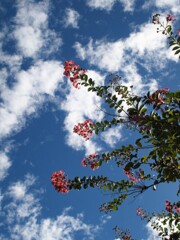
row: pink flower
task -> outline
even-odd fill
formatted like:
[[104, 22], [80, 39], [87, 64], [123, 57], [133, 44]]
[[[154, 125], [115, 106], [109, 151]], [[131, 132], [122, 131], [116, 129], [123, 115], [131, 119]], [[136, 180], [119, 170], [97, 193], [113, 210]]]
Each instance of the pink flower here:
[[133, 177], [133, 172], [132, 174], [131, 170], [126, 171], [125, 169], [124, 172], [127, 176], [132, 182], [137, 183], [139, 181], [134, 175]]
[[137, 215], [141, 217], [143, 219], [147, 216], [142, 208], [137, 208], [136, 211]]
[[98, 169], [99, 167], [98, 161], [99, 157], [100, 156], [96, 153], [92, 154], [90, 154], [87, 158], [83, 158], [81, 163], [83, 167], [84, 165], [85, 167], [88, 166], [93, 170]]
[[169, 90], [169, 88], [164, 88], [159, 90], [158, 90], [153, 93], [153, 94], [149, 96], [150, 103], [154, 103], [160, 105], [164, 103], [163, 98], [161, 95], [162, 94], [166, 94]]
[[75, 88], [79, 89], [81, 87], [79, 87], [81, 76], [83, 76], [86, 72], [87, 71], [82, 69], [78, 66], [80, 65], [73, 64], [75, 63], [71, 60], [69, 61], [65, 61], [64, 66], [65, 72], [64, 70], [64, 75], [68, 77], [72, 83]]
[[76, 133], [84, 138], [86, 139], [84, 140], [88, 140], [91, 135], [92, 137], [92, 128], [94, 124], [91, 120], [86, 120], [82, 123], [77, 123], [79, 124], [75, 126], [73, 130], [73, 132], [75, 132]]
[[86, 158], [83, 158], [81, 162], [82, 166], [87, 167]]
[[167, 88], [163, 88], [163, 89], [158, 90], [154, 93], [160, 94], [165, 94], [166, 93], [171, 89]]
[[174, 207], [178, 214], [179, 212], [180, 214], [180, 207], [174, 206], [176, 207]]
[[167, 207], [165, 207], [168, 212], [172, 212], [173, 207], [170, 202], [171, 201], [166, 200], [165, 202], [165, 206]]
[[178, 31], [178, 36], [180, 36], [180, 28]]
[[96, 161], [92, 161], [90, 164], [90, 168], [93, 170], [100, 168], [99, 167], [98, 162]]
[[173, 18], [173, 16], [169, 14], [167, 14], [166, 19], [167, 21], [171, 21]]
[[68, 185], [68, 181], [66, 177], [63, 175], [65, 174], [62, 170], [58, 172], [54, 172], [51, 177], [51, 182], [54, 186], [56, 191], [58, 192], [67, 193], [69, 192]]
[[143, 180], [144, 178], [144, 173], [142, 169], [139, 169], [139, 173], [137, 170], [134, 174], [131, 170], [124, 170], [124, 172], [127, 176], [132, 182], [136, 183]]

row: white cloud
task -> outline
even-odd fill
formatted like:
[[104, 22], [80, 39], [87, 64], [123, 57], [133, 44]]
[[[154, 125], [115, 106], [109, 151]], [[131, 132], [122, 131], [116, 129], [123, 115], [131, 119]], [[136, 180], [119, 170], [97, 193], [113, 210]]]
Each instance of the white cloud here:
[[104, 69], [108, 71], [112, 72], [118, 71], [124, 60], [123, 58], [124, 52], [123, 42], [121, 41], [111, 42], [107, 42], [103, 40], [101, 41], [97, 41], [93, 42], [92, 38], [86, 46], [83, 46], [78, 42], [75, 43], [74, 47], [79, 57], [83, 60], [87, 59], [88, 60], [90, 64], [98, 66], [100, 69]]
[[10, 157], [8, 157], [6, 152], [0, 152], [0, 181], [2, 181], [7, 175], [8, 169], [10, 168], [12, 164], [9, 158]]
[[15, 77], [16, 81], [13, 87], [9, 88], [8, 85], [4, 85], [1, 91], [1, 97], [3, 102], [0, 107], [1, 122], [0, 125], [0, 136], [5, 137], [12, 133], [17, 131], [22, 128], [25, 123], [26, 117], [36, 112], [38, 107], [45, 101], [48, 100], [48, 96], [53, 96], [54, 92], [57, 88], [58, 84], [62, 82], [63, 72], [63, 68], [60, 62], [54, 61], [45, 61], [47, 62], [38, 61], [36, 64], [26, 71], [20, 71]]
[[65, 11], [65, 15], [63, 21], [65, 27], [69, 27], [69, 26], [73, 28], [79, 28], [78, 23], [78, 22], [80, 18], [80, 16], [78, 12], [73, 9], [69, 8], [68, 7]]
[[93, 8], [97, 8], [109, 11], [111, 10], [113, 6], [116, 2], [118, 0], [88, 0], [87, 3], [88, 6]]
[[115, 3], [119, 2], [123, 5], [124, 11], [132, 11], [134, 10], [134, 6], [135, 0], [88, 0], [87, 3], [88, 6], [92, 8], [104, 10], [109, 11], [111, 11]]
[[107, 130], [101, 134], [102, 138], [102, 140], [112, 147], [114, 147], [117, 142], [121, 140], [122, 136], [121, 132], [122, 128], [121, 126], [119, 127], [113, 127]]
[[3, 221], [1, 227], [6, 227], [6, 235], [4, 236], [0, 233], [0, 238], [5, 240], [8, 239], [12, 239], [16, 240], [21, 239], [32, 240], [34, 239], [39, 240], [43, 239], [44, 240], [54, 239], [65, 240], [73, 240], [75, 232], [81, 232], [81, 236], [85, 239], [94, 240], [95, 238], [95, 234], [100, 231], [100, 227], [97, 224], [96, 226], [89, 224], [84, 223], [83, 218], [83, 214], [77, 214], [77, 216], [71, 216], [69, 213], [70, 208], [65, 209], [61, 215], [59, 215], [54, 218], [40, 218], [42, 207], [39, 200], [37, 196], [37, 189], [36, 192], [31, 189], [35, 183], [35, 176], [27, 175], [24, 181], [19, 181], [12, 184], [2, 199], [2, 204], [4, 204], [2, 210]]
[[179, 16], [180, 12], [180, 1], [178, 0], [149, 0], [147, 1], [143, 4], [142, 8], [147, 9], [151, 7], [157, 7], [157, 12], [159, 11], [163, 11], [167, 14], [171, 12], [172, 13], [176, 15], [175, 17]]
[[[128, 38], [120, 39], [113, 41], [109, 42], [105, 39], [95, 41], [91, 38], [88, 44], [83, 46], [79, 41], [73, 44], [79, 58], [83, 60], [87, 60], [90, 64], [101, 70], [109, 72], [117, 72], [124, 79], [121, 83], [129, 86], [133, 86], [133, 92], [136, 94], [143, 94], [150, 90], [151, 92], [156, 90], [158, 87], [158, 81], [154, 79], [151, 73], [154, 69], [157, 71], [164, 69], [169, 60], [178, 61], [177, 57], [172, 56], [171, 51], [167, 47], [167, 41], [166, 37], [161, 34], [156, 34], [156, 26], [149, 23], [145, 23], [140, 26], [136, 31], [131, 33]], [[109, 133], [111, 136], [112, 130], [108, 133], [103, 133], [105, 138], [105, 142], [108, 142], [108, 137], [110, 140], [109, 142], [112, 147], [117, 140], [121, 138], [121, 133], [120, 128], [116, 135], [117, 139], [113, 138], [113, 136], [110, 138]], [[140, 65], [145, 71], [144, 77], [140, 73]]]
[[130, 12], [134, 10], [135, 5], [135, 1], [137, 0], [119, 0], [123, 6], [124, 8], [125, 13], [126, 11], [130, 11]]
[[140, 65], [145, 69], [147, 74], [151, 73], [152, 69], [161, 70], [165, 68], [166, 64], [169, 60], [178, 61], [178, 57], [173, 55], [172, 51], [167, 48], [167, 41], [166, 37], [161, 34], [156, 34], [156, 26], [149, 23], [147, 23], [140, 26], [136, 32], [132, 32], [127, 38], [123, 39], [119, 39], [113, 42], [109, 42], [105, 39], [94, 41], [91, 38], [88, 44], [84, 46], [80, 43], [76, 42], [74, 46], [78, 56], [83, 60], [87, 60], [90, 64], [109, 72], [116, 72], [118, 71], [121, 76], [127, 80], [127, 84], [135, 86], [140, 92], [144, 89], [148, 87], [152, 90], [156, 90], [154, 88], [158, 86], [157, 82], [153, 79], [149, 81], [145, 80], [145, 76], [141, 76], [138, 69]]
[[[69, 94], [66, 95], [66, 100], [62, 101], [60, 106], [62, 110], [66, 111], [67, 115], [64, 122], [64, 127], [68, 134], [66, 138], [67, 144], [77, 150], [84, 149], [86, 150], [86, 153], [93, 153], [101, 149], [93, 141], [92, 138], [90, 140], [86, 141], [80, 136], [74, 133], [73, 134], [73, 129], [75, 125], [76, 125], [80, 122], [82, 122], [86, 119], [90, 119], [96, 121], [100, 121], [103, 117], [103, 112], [99, 112], [98, 108], [101, 104], [101, 98], [97, 96], [96, 95], [96, 94], [91, 92], [91, 93], [87, 92], [87, 88], [86, 88], [82, 86], [79, 90], [74, 88], [70, 83], [68, 83], [69, 87]], [[103, 76], [94, 71], [88, 71], [88, 76], [93, 78], [95, 80], [96, 84], [102, 84], [103, 82]]]
[[48, 1], [42, 1], [38, 3], [34, 3], [33, 1], [19, 0], [18, 3], [17, 14], [15, 18], [15, 29], [13, 33], [14, 37], [16, 38], [18, 47], [23, 56], [28, 57], [36, 58], [43, 47], [45, 53], [48, 45], [48, 49], [47, 53], [50, 53], [49, 44], [50, 39], [51, 41], [51, 51], [56, 50], [62, 43], [61, 37], [57, 37], [56, 33], [48, 28]]

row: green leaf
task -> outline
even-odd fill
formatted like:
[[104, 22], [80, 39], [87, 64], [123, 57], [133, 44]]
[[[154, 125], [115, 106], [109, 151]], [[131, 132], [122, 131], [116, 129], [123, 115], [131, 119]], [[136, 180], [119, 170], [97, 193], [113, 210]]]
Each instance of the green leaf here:
[[140, 167], [141, 165], [141, 163], [136, 163], [138, 164], [133, 165], [133, 169], [136, 169]]
[[141, 138], [137, 139], [135, 143], [136, 143], [137, 146], [141, 148], [142, 146], [141, 141], [140, 143]]
[[175, 55], [179, 53], [180, 53], [180, 49], [176, 51], [175, 54]]
[[133, 166], [133, 164], [134, 163], [130, 162], [127, 164], [126, 165], [124, 168], [125, 171], [129, 171]]
[[172, 50], [176, 50], [180, 48], [179, 46], [175, 46]]
[[117, 205], [113, 205], [112, 208], [113, 211], [117, 211], [118, 209]]

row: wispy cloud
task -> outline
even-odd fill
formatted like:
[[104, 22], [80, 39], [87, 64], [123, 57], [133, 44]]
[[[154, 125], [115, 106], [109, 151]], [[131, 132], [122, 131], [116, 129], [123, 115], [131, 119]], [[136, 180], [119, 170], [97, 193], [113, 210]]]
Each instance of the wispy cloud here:
[[[6, 137], [15, 132], [19, 131], [25, 124], [26, 118], [37, 112], [38, 109], [42, 103], [49, 99], [48, 96], [54, 96], [54, 93], [58, 86], [63, 80], [63, 69], [61, 62], [50, 60], [43, 61], [44, 56], [56, 52], [62, 42], [61, 38], [52, 30], [48, 26], [48, 21], [49, 1], [43, 1], [39, 2], [22, 0], [17, 0], [17, 5], [16, 3], [17, 11], [12, 26], [5, 27], [3, 32], [0, 35], [0, 50], [1, 56], [0, 63], [2, 64], [1, 75], [0, 102], [1, 100], [0, 109], [1, 120], [0, 127], [0, 137]], [[16, 47], [14, 53], [8, 54], [8, 48], [5, 52], [3, 45], [7, 39], [7, 36]], [[21, 69], [25, 59], [28, 63], [25, 70]], [[33, 57], [33, 62], [28, 60]], [[9, 32], [13, 29], [12, 33]]]
[[9, 158], [7, 153], [5, 152], [0, 152], [0, 181], [2, 181], [7, 175], [8, 171], [12, 164]]
[[[17, 6], [17, 14], [15, 18], [15, 28], [13, 34], [17, 42], [17, 45], [21, 54], [25, 57], [37, 58], [43, 48], [45, 53], [48, 48], [48, 53], [52, 52], [55, 50], [57, 50], [62, 43], [62, 39], [56, 35], [55, 31], [48, 29], [48, 9], [49, 4], [48, 1], [42, 1], [38, 3], [33, 1], [19, 0]], [[49, 45], [51, 47], [49, 50]], [[51, 45], [48, 43], [51, 42]]]
[[157, 9], [157, 11], [165, 11], [167, 14], [171, 12], [172, 13], [176, 15], [177, 16], [179, 16], [180, 12], [180, 1], [178, 0], [149, 0], [145, 2], [142, 6], [142, 8], [147, 9], [149, 9], [151, 7], [156, 7]]
[[0, 132], [0, 137], [5, 137], [14, 132], [20, 130], [25, 123], [26, 117], [31, 115], [36, 112], [38, 108], [43, 102], [47, 100], [47, 96], [53, 96], [55, 90], [56, 90], [59, 83], [62, 82], [63, 70], [61, 63], [54, 61], [48, 61], [44, 62], [39, 60], [36, 64], [26, 71], [19, 71], [15, 78], [16, 82], [12, 88], [10, 88], [6, 84], [1, 90], [1, 96], [3, 103], [0, 108], [1, 119]]
[[80, 14], [75, 10], [71, 8], [67, 8], [65, 11], [65, 13], [63, 21], [63, 26], [66, 27], [79, 28], [78, 23], [78, 22], [80, 18]]
[[171, 50], [167, 50], [167, 39], [162, 34], [157, 35], [156, 30], [156, 26], [149, 23], [145, 23], [139, 27], [137, 31], [131, 33], [128, 37], [123, 39], [119, 39], [115, 41], [108, 41], [104, 39], [100, 40], [96, 40], [90, 39], [87, 45], [83, 46], [80, 42], [76, 42], [74, 46], [76, 50], [78, 56], [83, 60], [87, 60], [90, 64], [95, 66], [102, 70], [110, 72], [119, 72], [126, 80], [128, 85], [133, 85], [138, 88], [140, 93], [145, 88], [150, 88], [152, 91], [158, 84], [154, 79], [146, 81], [143, 75], [143, 79], [139, 72], [139, 67], [140, 65], [145, 69], [147, 74], [148, 74], [154, 69], [158, 70], [163, 69], [170, 60], [178, 62], [178, 57], [174, 56]]
[[4, 195], [2, 199], [2, 211], [3, 221], [1, 224], [2, 229], [6, 228], [6, 235], [4, 236], [2, 231], [0, 235], [0, 238], [5, 240], [8, 239], [21, 239], [32, 240], [34, 239], [39, 240], [44, 239], [42, 240], [57, 239], [62, 240], [66, 239], [69, 240], [73, 240], [76, 232], [81, 232], [84, 239], [95, 240], [95, 234], [100, 231], [100, 227], [97, 225], [86, 224], [83, 219], [83, 214], [77, 214], [77, 216], [71, 216], [69, 212], [70, 208], [65, 209], [62, 214], [57, 216], [53, 218], [40, 218], [42, 207], [39, 198], [37, 194], [38, 191], [33, 189], [36, 180], [34, 176], [27, 174], [24, 180], [15, 182], [10, 186]]
[[133, 11], [134, 9], [135, 0], [88, 0], [87, 3], [88, 6], [95, 9], [105, 10], [107, 11], [111, 11], [113, 7], [116, 4], [114, 3], [120, 2], [122, 4], [124, 11]]
[[101, 136], [102, 140], [111, 147], [114, 147], [117, 143], [118, 142], [121, 140], [122, 136], [122, 128], [120, 127], [113, 127], [109, 129], [102, 133]]

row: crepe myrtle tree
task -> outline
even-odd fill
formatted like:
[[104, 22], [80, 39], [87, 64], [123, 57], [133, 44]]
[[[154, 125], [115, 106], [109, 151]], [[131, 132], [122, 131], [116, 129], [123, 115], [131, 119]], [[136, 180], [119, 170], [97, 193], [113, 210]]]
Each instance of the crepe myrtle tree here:
[[[106, 213], [118, 210], [119, 206], [130, 196], [136, 196], [150, 189], [156, 190], [157, 185], [177, 182], [180, 178], [180, 169], [179, 158], [180, 150], [179, 146], [180, 142], [180, 128], [179, 124], [180, 114], [180, 91], [170, 92], [169, 88], [158, 89], [154, 92], [140, 96], [133, 93], [133, 87], [128, 88], [127, 86], [121, 84], [121, 78], [118, 76], [113, 76], [109, 84], [104, 86], [96, 85], [95, 81], [88, 77], [85, 70], [71, 60], [64, 63], [64, 75], [69, 78], [73, 86], [78, 89], [82, 86], [86, 87], [87, 91], [96, 93], [97, 96], [101, 97], [109, 110], [108, 118], [98, 122], [94, 122], [88, 119], [83, 122], [76, 125], [73, 130], [76, 134], [82, 136], [86, 142], [94, 134], [98, 134], [114, 126], [119, 126], [123, 124], [128, 128], [138, 132], [139, 136], [135, 141], [130, 144], [116, 148], [109, 152], [101, 153], [93, 153], [83, 158], [81, 163], [83, 167], [88, 167], [94, 171], [111, 161], [115, 162], [117, 168], [121, 168], [124, 175], [121, 179], [117, 181], [106, 176], [84, 176], [83, 178], [77, 177], [73, 179], [69, 179], [62, 169], [52, 174], [51, 181], [55, 188], [59, 192], [66, 193], [73, 189], [76, 190], [85, 189], [89, 187], [101, 189], [108, 191], [113, 194], [114, 199], [101, 205], [100, 210]], [[147, 214], [140, 206], [137, 210], [137, 214], [143, 219], [146, 219], [159, 233], [162, 239], [180, 239], [180, 203], [171, 203], [167, 199], [165, 210], [160, 214]], [[178, 35], [173, 36], [171, 22], [176, 22], [169, 13], [166, 18], [166, 24], [160, 22], [158, 13], [153, 18], [152, 23], [160, 25], [158, 32], [162, 28], [162, 33], [168, 36], [171, 45], [177, 45], [172, 50], [179, 55], [180, 47], [180, 40]], [[123, 231], [117, 227], [114, 228], [118, 236], [125, 240], [132, 239], [129, 230]], [[177, 195], [180, 191], [177, 188]]]

